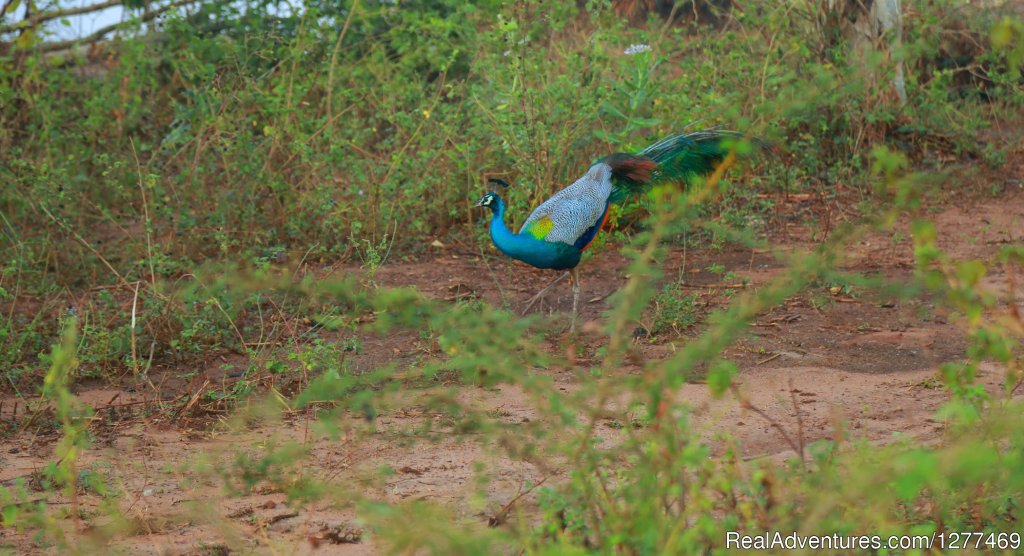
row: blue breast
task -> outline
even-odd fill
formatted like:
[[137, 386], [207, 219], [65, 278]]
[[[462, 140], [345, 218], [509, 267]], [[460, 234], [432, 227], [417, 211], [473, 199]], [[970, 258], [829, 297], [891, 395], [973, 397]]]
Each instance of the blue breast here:
[[505, 225], [499, 213], [495, 213], [491, 223], [490, 229], [492, 240], [499, 250], [509, 257], [519, 260], [538, 268], [564, 270], [576, 267], [580, 260], [582, 251], [573, 245], [559, 242], [549, 242], [538, 240], [527, 234], [513, 234]]

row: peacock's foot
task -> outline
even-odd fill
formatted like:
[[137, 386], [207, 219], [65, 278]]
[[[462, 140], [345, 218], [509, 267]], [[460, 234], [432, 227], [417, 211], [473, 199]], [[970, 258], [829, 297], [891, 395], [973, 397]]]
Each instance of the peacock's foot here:
[[551, 288], [569, 276], [571, 272], [565, 272], [546, 286], [546, 287], [539, 291], [527, 304], [522, 311], [521, 315], [525, 316], [533, 305], [547, 294]]
[[533, 297], [526, 305], [521, 312], [521, 316], [525, 316], [536, 302], [545, 297], [539, 293]]

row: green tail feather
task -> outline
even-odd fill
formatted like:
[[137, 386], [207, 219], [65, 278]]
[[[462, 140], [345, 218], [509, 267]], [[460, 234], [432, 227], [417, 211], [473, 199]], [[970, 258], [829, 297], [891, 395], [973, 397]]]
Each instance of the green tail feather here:
[[[632, 159], [648, 159], [656, 163], [656, 168], [647, 179], [635, 179], [636, 173], [631, 177], [615, 171], [613, 166], [613, 189], [608, 202], [620, 203], [629, 197], [640, 193], [655, 184], [669, 182], [691, 183], [695, 178], [710, 175], [727, 156], [733, 143], [744, 138], [743, 134], [734, 131], [716, 130], [705, 130], [685, 133], [664, 139], [646, 148], [637, 155], [624, 155]], [[760, 141], [754, 140], [755, 144], [761, 145]], [[606, 159], [623, 155], [613, 155]]]

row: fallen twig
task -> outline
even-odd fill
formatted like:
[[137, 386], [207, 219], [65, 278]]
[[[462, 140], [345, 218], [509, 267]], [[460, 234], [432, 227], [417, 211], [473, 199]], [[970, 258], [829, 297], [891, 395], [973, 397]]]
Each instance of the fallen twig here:
[[537, 483], [524, 491], [522, 491], [499, 510], [495, 515], [488, 518], [488, 526], [495, 527], [501, 525], [506, 521], [509, 512], [516, 502], [536, 489], [544, 484], [551, 476], [546, 476]]
[[777, 430], [787, 444], [799, 455], [802, 467], [806, 470], [806, 461], [802, 444], [802, 425], [799, 412], [797, 413], [798, 423], [798, 432], [800, 436], [800, 443], [796, 442], [792, 438], [778, 422], [759, 408], [753, 405], [739, 390], [737, 386], [733, 384], [730, 389], [736, 397], [742, 408], [751, 411], [763, 419], [773, 428]]
[[678, 283], [679, 286], [684, 288], [699, 289], [745, 289], [750, 286], [747, 284], [711, 284], [703, 285], [684, 283]]
[[178, 421], [192, 409], [198, 401], [205, 389], [211, 381], [207, 378], [200, 387], [195, 392], [190, 400], [178, 413], [175, 417], [175, 421]]

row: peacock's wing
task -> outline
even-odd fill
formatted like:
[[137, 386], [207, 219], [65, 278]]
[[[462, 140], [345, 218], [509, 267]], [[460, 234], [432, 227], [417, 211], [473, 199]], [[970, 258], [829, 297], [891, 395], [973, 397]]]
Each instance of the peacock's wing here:
[[536, 208], [525, 221], [519, 233], [528, 234], [536, 239], [551, 242], [560, 242], [576, 246], [582, 250], [592, 240], [607, 211], [608, 199], [612, 189], [611, 178], [611, 169], [607, 164], [599, 163], [591, 167], [586, 174], [573, 183], [557, 193]]
[[650, 146], [637, 154], [616, 153], [608, 156], [593, 165], [585, 175], [537, 207], [524, 223], [519, 233], [548, 242], [561, 242], [583, 249], [594, 239], [604, 220], [609, 203], [620, 203], [631, 196], [639, 194], [656, 183], [667, 182], [689, 183], [695, 178], [708, 175], [727, 157], [733, 142], [743, 138], [743, 134], [722, 130], [705, 130], [674, 135]]

